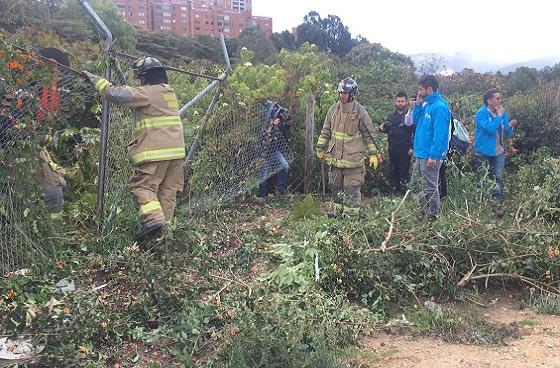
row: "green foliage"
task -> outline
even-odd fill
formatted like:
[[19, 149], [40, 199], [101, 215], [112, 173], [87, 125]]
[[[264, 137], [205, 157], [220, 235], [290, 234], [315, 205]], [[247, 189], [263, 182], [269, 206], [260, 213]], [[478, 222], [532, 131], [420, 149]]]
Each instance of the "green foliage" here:
[[256, 63], [262, 63], [273, 62], [277, 57], [277, 51], [272, 41], [267, 38], [266, 34], [256, 27], [250, 27], [243, 29], [238, 38], [237, 54], [239, 55], [244, 48], [249, 49], [254, 51], [253, 61]]
[[[56, 31], [60, 36], [73, 42], [83, 40], [91, 40], [95, 42], [101, 42], [102, 36], [92, 22], [86, 12], [78, 1], [67, 1], [65, 5], [53, 13], [47, 27]], [[93, 0], [88, 2], [106, 25], [111, 31], [116, 45], [125, 50], [133, 50], [136, 44], [136, 30], [131, 25], [124, 21], [113, 1], [109, 0]]]
[[272, 41], [277, 50], [280, 51], [283, 49], [290, 51], [292, 51], [296, 49], [295, 35], [286, 30], [280, 33], [272, 33]]
[[[137, 30], [137, 43], [136, 47], [139, 52], [149, 55], [155, 55], [169, 61], [173, 61], [173, 65], [191, 62], [198, 59], [202, 59], [216, 63], [223, 64], [224, 60], [220, 44], [218, 38], [206, 36], [198, 36], [195, 38], [188, 38], [169, 32]], [[237, 49], [237, 39], [226, 39], [226, 45], [230, 54]]]
[[303, 201], [295, 204], [290, 217], [294, 220], [303, 219], [307, 219], [317, 217], [321, 214], [320, 209], [320, 203], [313, 201], [313, 198], [311, 194], [308, 194]]
[[311, 10], [304, 18], [304, 22], [297, 27], [297, 45], [298, 47], [305, 43], [315, 44], [322, 50], [327, 50], [340, 57], [344, 57], [354, 46], [354, 42], [347, 26], [345, 26], [340, 18], [335, 15], [328, 15], [328, 17], [323, 19], [317, 12]]
[[466, 344], [489, 345], [506, 345], [508, 337], [517, 337], [517, 326], [496, 323], [487, 321], [479, 312], [467, 310], [459, 312], [446, 309], [432, 309], [416, 306], [415, 309], [410, 308], [406, 310], [406, 314], [411, 320], [417, 333], [432, 336], [436, 336], [448, 342]]
[[523, 67], [519, 67], [513, 72], [508, 75], [507, 82], [507, 92], [512, 95], [519, 92], [523, 93], [528, 91], [536, 86], [538, 81], [538, 73], [535, 68]]
[[556, 99], [557, 87], [557, 83], [547, 83], [540, 85], [527, 94], [513, 96], [506, 101], [506, 106], [510, 107], [510, 118], [517, 118], [519, 123], [515, 130], [515, 147], [523, 153], [529, 153], [534, 152], [542, 147], [549, 147], [556, 156], [560, 151], [560, 141], [556, 138], [560, 132], [560, 102]]
[[527, 302], [527, 306], [532, 309], [540, 313], [545, 314], [556, 315], [560, 315], [560, 297], [554, 294], [536, 293], [536, 292], [532, 294]]
[[0, 0], [0, 9], [2, 9], [2, 16], [0, 19], [0, 27], [10, 31], [14, 31], [24, 26], [37, 27], [43, 25], [46, 20], [48, 9], [42, 1], [36, 0]]
[[502, 91], [506, 90], [505, 89], [506, 78], [500, 74], [485, 73], [483, 74], [476, 72], [472, 69], [467, 68], [460, 72], [447, 76], [439, 76], [441, 94], [442, 93], [447, 96], [457, 95], [462, 96], [474, 94], [479, 95], [480, 105], [482, 104], [482, 94], [487, 90], [491, 88], [496, 88]]

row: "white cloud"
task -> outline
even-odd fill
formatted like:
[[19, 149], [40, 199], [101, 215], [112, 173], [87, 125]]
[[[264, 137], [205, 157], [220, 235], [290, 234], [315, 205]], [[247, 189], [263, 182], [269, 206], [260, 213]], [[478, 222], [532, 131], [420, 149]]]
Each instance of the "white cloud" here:
[[390, 49], [408, 54], [425, 52], [464, 53], [472, 55], [475, 59], [513, 63], [548, 56], [560, 56], [560, 49], [556, 42], [558, 15], [560, 11], [560, 2], [555, 1], [537, 0], [530, 1], [480, 0], [463, 1], [451, 0], [411, 1], [367, 0], [344, 1], [336, 0], [253, 0], [253, 12], [257, 15], [272, 16], [274, 31], [290, 30], [303, 22], [303, 15], [314, 9], [323, 17], [332, 14], [338, 15], [354, 36], [360, 34], [372, 42], [379, 42]]

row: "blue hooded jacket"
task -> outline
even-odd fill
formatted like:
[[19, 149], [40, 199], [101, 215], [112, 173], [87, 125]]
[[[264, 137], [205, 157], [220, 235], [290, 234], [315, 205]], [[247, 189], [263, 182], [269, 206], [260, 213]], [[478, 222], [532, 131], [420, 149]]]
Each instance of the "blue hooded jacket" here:
[[451, 135], [451, 113], [448, 104], [438, 91], [426, 96], [423, 105], [414, 105], [412, 121], [416, 126], [413, 148], [414, 154], [417, 158], [423, 159], [446, 160], [449, 147], [449, 143]]
[[[502, 116], [494, 115], [490, 112], [487, 106], [483, 106], [477, 111], [475, 119], [476, 123], [474, 142], [474, 151], [475, 153], [493, 157], [497, 156], [497, 136], [502, 127], [506, 137], [511, 137], [513, 130], [509, 122], [509, 118], [507, 112], [504, 112]], [[505, 147], [505, 142], [502, 142], [502, 146]]]

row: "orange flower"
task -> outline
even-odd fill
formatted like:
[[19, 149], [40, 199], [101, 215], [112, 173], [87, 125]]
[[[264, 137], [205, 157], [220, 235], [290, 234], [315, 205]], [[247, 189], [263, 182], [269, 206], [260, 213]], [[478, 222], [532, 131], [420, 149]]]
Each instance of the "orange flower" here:
[[60, 269], [64, 269], [65, 264], [63, 260], [58, 261], [55, 265], [55, 268]]
[[106, 329], [108, 325], [107, 322], [101, 322], [100, 324], [101, 328]]
[[15, 295], [16, 294], [13, 289], [11, 289], [7, 291], [6, 294], [5, 294], [8, 299], [12, 299]]
[[71, 312], [71, 308], [67, 306], [66, 305], [63, 309], [63, 311], [66, 315], [67, 314]]
[[19, 61], [15, 60], [11, 60], [7, 65], [8, 68], [13, 70], [17, 69], [21, 71], [25, 68], [23, 66]]

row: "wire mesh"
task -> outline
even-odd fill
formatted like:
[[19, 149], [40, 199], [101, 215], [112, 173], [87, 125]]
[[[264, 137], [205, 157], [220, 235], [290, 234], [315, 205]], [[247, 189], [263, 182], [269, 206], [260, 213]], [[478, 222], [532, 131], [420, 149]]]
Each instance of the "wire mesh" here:
[[[132, 138], [134, 125], [135, 115], [134, 109], [110, 103], [106, 160], [106, 178], [103, 184], [103, 194], [104, 210], [102, 216], [103, 229], [106, 235], [119, 230], [119, 220], [126, 221], [136, 218], [136, 210], [130, 193], [127, 184], [132, 169], [128, 158], [127, 145]], [[169, 84], [176, 92], [180, 105], [185, 104], [207, 86], [210, 82], [207, 78], [187, 74], [177, 70], [168, 70]], [[199, 127], [200, 123], [212, 98], [212, 94], [205, 96], [186, 112], [182, 119], [185, 130], [186, 143], [191, 142]], [[111, 82], [116, 85], [137, 85], [138, 81], [134, 80], [132, 71], [133, 63], [136, 58], [123, 54], [117, 54], [113, 60], [113, 70]]]
[[283, 168], [284, 160], [289, 163], [293, 160], [293, 153], [289, 147], [282, 125], [275, 125], [267, 114], [264, 105], [259, 103], [246, 104], [242, 102], [222, 102], [215, 114], [210, 117], [203, 141], [192, 165], [187, 195], [189, 209], [196, 211], [219, 207], [229, 202], [236, 197], [246, 193], [259, 185], [262, 181], [275, 175]]
[[46, 148], [55, 161], [59, 140], [57, 132], [71, 126], [73, 120], [80, 109], [76, 106], [85, 106], [91, 103], [91, 88], [80, 75], [39, 57], [35, 52], [23, 52], [3, 42], [0, 45], [0, 231], [0, 272], [4, 273], [26, 265], [36, 256], [45, 254], [53, 243], [53, 232], [52, 223], [44, 202], [44, 181], [41, 185], [38, 169], [40, 165], [39, 151]]

